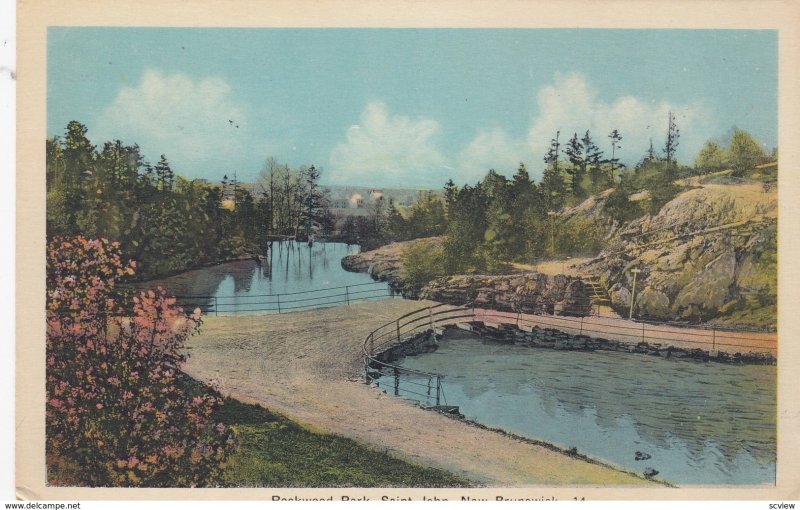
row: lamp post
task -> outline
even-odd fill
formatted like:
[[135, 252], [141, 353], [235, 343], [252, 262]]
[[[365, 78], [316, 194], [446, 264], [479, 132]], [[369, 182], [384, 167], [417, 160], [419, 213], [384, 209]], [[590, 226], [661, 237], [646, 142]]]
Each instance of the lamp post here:
[[631, 272], [634, 276], [633, 281], [631, 298], [629, 316], [629, 319], [632, 319], [633, 310], [635, 299], [636, 281], [637, 275], [642, 271], [639, 269], [632, 269]]

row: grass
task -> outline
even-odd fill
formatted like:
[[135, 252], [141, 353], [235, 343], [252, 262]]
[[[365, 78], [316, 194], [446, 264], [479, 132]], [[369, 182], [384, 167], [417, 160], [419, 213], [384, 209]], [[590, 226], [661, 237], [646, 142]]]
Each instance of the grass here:
[[217, 412], [215, 419], [229, 425], [234, 431], [238, 447], [225, 466], [225, 485], [231, 487], [465, 487], [473, 485], [468, 481], [444, 471], [425, 467], [408, 462], [344, 437], [313, 432], [290, 420], [256, 405], [247, 404], [228, 398]]

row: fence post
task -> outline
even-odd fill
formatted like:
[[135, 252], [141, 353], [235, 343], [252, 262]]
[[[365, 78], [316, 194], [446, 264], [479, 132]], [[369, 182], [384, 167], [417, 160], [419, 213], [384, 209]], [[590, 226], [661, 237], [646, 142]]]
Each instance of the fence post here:
[[399, 319], [397, 319], [396, 322], [396, 331], [397, 341], [400, 342], [400, 328]]
[[277, 299], [278, 312], [280, 315], [281, 311], [280, 296], [280, 294], [278, 294], [276, 295]]
[[441, 387], [441, 376], [437, 375], [436, 400], [436, 405], [438, 406], [440, 405]]
[[345, 286], [345, 291], [346, 303], [349, 307], [350, 304], [349, 297], [349, 286]]
[[584, 317], [582, 315], [580, 318], [580, 331], [579, 335], [582, 335], [583, 325], [583, 321]]
[[394, 379], [395, 377], [394, 386], [394, 392], [395, 396], [399, 396], [399, 369], [396, 367], [394, 367]]
[[646, 323], [642, 322], [642, 342], [645, 342], [645, 324]]
[[427, 388], [427, 392], [426, 403], [429, 403], [430, 401], [432, 386], [432, 378], [433, 377], [429, 376]]
[[215, 316], [218, 316], [218, 309], [217, 296], [214, 296], [214, 306]]
[[712, 328], [712, 351], [716, 350], [715, 349], [715, 343], [716, 329], [714, 328]]

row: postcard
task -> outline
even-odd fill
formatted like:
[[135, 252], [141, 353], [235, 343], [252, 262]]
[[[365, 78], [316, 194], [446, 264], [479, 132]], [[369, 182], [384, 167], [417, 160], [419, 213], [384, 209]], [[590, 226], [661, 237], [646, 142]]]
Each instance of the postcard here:
[[798, 7], [787, 3], [684, 2], [418, 3], [145, 2], [129, 6], [45, 1], [19, 5], [17, 423], [17, 491], [20, 499], [112, 499], [393, 500], [797, 499], [797, 404], [793, 269], [796, 177]]

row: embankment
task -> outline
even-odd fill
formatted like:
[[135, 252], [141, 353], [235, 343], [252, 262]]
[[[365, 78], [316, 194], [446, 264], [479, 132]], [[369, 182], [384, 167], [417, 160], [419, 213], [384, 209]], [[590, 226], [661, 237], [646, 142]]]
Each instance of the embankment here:
[[475, 427], [423, 409], [407, 401], [388, 396], [363, 383], [362, 344], [370, 331], [406, 313], [432, 303], [395, 299], [336, 308], [292, 313], [279, 316], [259, 315], [206, 318], [200, 335], [191, 338], [189, 344], [191, 356], [184, 368], [189, 375], [201, 381], [214, 381], [221, 391], [243, 402], [258, 403], [317, 429], [342, 435], [385, 449], [405, 459], [446, 470], [488, 486], [579, 485], [609, 486], [646, 485], [650, 482], [607, 466], [589, 463], [538, 445], [522, 442], [495, 432]]

